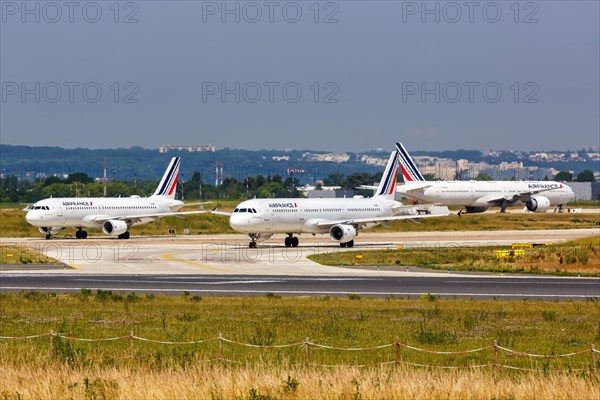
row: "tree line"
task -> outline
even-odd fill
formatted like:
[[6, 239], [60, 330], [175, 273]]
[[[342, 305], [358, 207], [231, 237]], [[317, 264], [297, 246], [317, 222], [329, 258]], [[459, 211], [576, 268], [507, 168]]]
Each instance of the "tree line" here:
[[[190, 179], [186, 180], [180, 179], [177, 189], [177, 198], [185, 200], [214, 199], [230, 199], [284, 197], [299, 197], [303, 194], [298, 190], [299, 180], [293, 176], [283, 177], [279, 175], [269, 176], [258, 175], [253, 177], [249, 176], [241, 180], [234, 177], [228, 177], [218, 186], [203, 183], [200, 171], [194, 171]], [[64, 179], [54, 176], [33, 181], [17, 179], [14, 175], [0, 178], [0, 203], [32, 203], [45, 198], [54, 197], [102, 197], [104, 190], [103, 183], [95, 180], [84, 173], [73, 173]], [[106, 186], [106, 193], [108, 197], [150, 196], [156, 188], [158, 181], [151, 179], [109, 181]], [[332, 186], [350, 190], [362, 185], [377, 185], [383, 173], [379, 172], [372, 175], [367, 173], [354, 173], [347, 176], [340, 173], [332, 173], [325, 178], [322, 183], [317, 185], [318, 190], [323, 186]], [[595, 182], [594, 173], [590, 170], [583, 170], [575, 177], [569, 171], [561, 171], [553, 178], [557, 181]], [[476, 180], [491, 180], [491, 177], [481, 174]], [[367, 197], [372, 195], [372, 191], [358, 191]], [[433, 180], [432, 175], [425, 175], [426, 180]]]

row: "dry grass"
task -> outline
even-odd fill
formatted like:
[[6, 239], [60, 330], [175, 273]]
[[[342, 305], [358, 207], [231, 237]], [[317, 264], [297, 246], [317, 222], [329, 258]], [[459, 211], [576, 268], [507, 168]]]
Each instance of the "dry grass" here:
[[[282, 298], [271, 296], [253, 298], [176, 296], [139, 296], [82, 290], [80, 294], [0, 293], [0, 335], [11, 336], [55, 331], [72, 337], [103, 338], [125, 335], [132, 329], [139, 336], [162, 340], [198, 340], [217, 336], [218, 332], [239, 342], [275, 345], [300, 341], [308, 336], [315, 342], [346, 347], [357, 347], [401, 341], [432, 350], [455, 351], [490, 345], [495, 338], [503, 346], [539, 354], [557, 354], [588, 349], [592, 343], [600, 348], [600, 304], [596, 301], [575, 302], [442, 300], [429, 295], [419, 299], [374, 299], [351, 296], [344, 298]], [[248, 363], [241, 365], [207, 361], [219, 355], [217, 343], [173, 346], [136, 341], [132, 359], [128, 340], [95, 343], [75, 342], [56, 338], [51, 353], [48, 337], [27, 340], [0, 340], [0, 398], [9, 399], [329, 399], [531, 399], [597, 399], [600, 394], [600, 377], [591, 372], [590, 354], [547, 360], [499, 354], [498, 363], [534, 369], [538, 372], [500, 370], [496, 376], [492, 369], [433, 370], [391, 365], [363, 369], [345, 366], [304, 368], [304, 348], [260, 350], [225, 344], [222, 357]], [[312, 348], [311, 364], [367, 364], [395, 360], [394, 347], [376, 351], [344, 352]], [[402, 349], [402, 361], [436, 365], [464, 366], [493, 363], [493, 353], [489, 351], [461, 356], [437, 355]]]
[[565, 275], [576, 275], [580, 273], [585, 276], [600, 276], [600, 237], [596, 236], [580, 239], [554, 245], [524, 249], [524, 256], [500, 259], [496, 258], [496, 251], [511, 249], [507, 246], [411, 248], [390, 250], [376, 250], [341, 252], [335, 252], [310, 255], [309, 259], [327, 265], [374, 265], [399, 266], [410, 265], [444, 270], [448, 269], [466, 271], [510, 272], [538, 273]]
[[0, 264], [29, 264], [33, 263], [38, 264], [51, 264], [56, 262], [56, 260], [27, 247], [24, 245], [8, 245], [2, 244], [0, 247]]
[[294, 368], [271, 368], [260, 366], [236, 367], [208, 366], [194, 366], [186, 368], [155, 369], [130, 367], [77, 369], [61, 365], [48, 365], [48, 368], [30, 368], [0, 367], [0, 396], [6, 399], [230, 399], [434, 399], [557, 399], [597, 400], [600, 396], [600, 386], [598, 376], [563, 373], [528, 373], [522, 374], [500, 373], [497, 377], [485, 371], [434, 371], [421, 369], [388, 367], [362, 370], [344, 367], [330, 370]]

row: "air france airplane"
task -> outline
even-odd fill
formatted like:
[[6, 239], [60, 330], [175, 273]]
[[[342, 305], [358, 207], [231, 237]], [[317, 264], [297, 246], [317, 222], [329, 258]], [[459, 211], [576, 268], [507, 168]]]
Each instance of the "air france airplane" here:
[[287, 233], [284, 243], [286, 247], [298, 247], [299, 240], [295, 233], [324, 234], [329, 233], [330, 238], [342, 247], [353, 247], [355, 238], [360, 230], [380, 224], [398, 220], [414, 219], [437, 216], [445, 216], [449, 214], [447, 207], [435, 207], [420, 215], [414, 207], [407, 207], [394, 200], [398, 165], [399, 151], [394, 151], [391, 155], [375, 196], [371, 198], [358, 197], [341, 199], [337, 198], [317, 199], [292, 198], [255, 199], [245, 201], [239, 204], [232, 213], [213, 210], [214, 214], [229, 216], [230, 226], [235, 230], [246, 234], [250, 241], [249, 248], [255, 248], [258, 241], [266, 240], [276, 233]]
[[88, 234], [83, 228], [101, 228], [106, 235], [116, 236], [120, 239], [128, 239], [130, 235], [129, 230], [131, 226], [150, 222], [166, 216], [178, 216], [203, 213], [206, 211], [193, 211], [183, 212], [177, 211], [184, 206], [183, 202], [175, 199], [175, 193], [177, 184], [180, 161], [180, 157], [173, 157], [152, 197], [144, 198], [135, 195], [128, 198], [49, 198], [37, 202], [31, 207], [25, 209], [27, 222], [38, 227], [40, 232], [46, 235], [46, 239], [51, 239], [53, 234], [67, 227], [77, 228], [76, 238], [81, 239], [87, 238]]
[[571, 188], [563, 183], [551, 181], [432, 181], [426, 181], [402, 143], [396, 143], [396, 147], [399, 152], [402, 173], [405, 184], [398, 187], [398, 192], [415, 199], [450, 206], [464, 206], [467, 213], [483, 212], [492, 206], [499, 206], [504, 213], [508, 206], [524, 204], [527, 210], [533, 212], [545, 212], [552, 206], [561, 206], [574, 199], [574, 194]]

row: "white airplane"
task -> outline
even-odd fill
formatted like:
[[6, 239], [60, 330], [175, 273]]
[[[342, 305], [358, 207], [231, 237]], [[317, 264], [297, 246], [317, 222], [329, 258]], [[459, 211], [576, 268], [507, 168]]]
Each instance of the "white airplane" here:
[[401, 169], [405, 184], [398, 187], [398, 192], [418, 200], [450, 206], [464, 206], [467, 213], [483, 212], [492, 206], [499, 206], [504, 213], [508, 206], [524, 204], [527, 210], [534, 212], [545, 212], [552, 206], [561, 206], [574, 199], [574, 194], [571, 188], [563, 183], [551, 181], [426, 181], [409, 154], [401, 143], [395, 143], [400, 156]]
[[151, 197], [143, 198], [138, 196], [111, 198], [48, 198], [37, 202], [31, 207], [25, 208], [27, 222], [38, 227], [40, 232], [46, 235], [46, 239], [51, 239], [53, 234], [67, 227], [77, 227], [76, 238], [81, 239], [87, 238], [88, 234], [83, 228], [101, 228], [106, 235], [116, 236], [120, 239], [128, 239], [130, 235], [128, 230], [131, 226], [150, 222], [166, 216], [178, 216], [203, 213], [207, 211], [191, 211], [183, 212], [177, 211], [184, 206], [184, 202], [174, 199], [177, 184], [180, 161], [180, 157], [173, 157], [156, 190]]
[[[344, 247], [352, 247], [359, 230], [391, 221], [450, 215], [447, 207], [434, 207], [424, 210], [418, 210], [413, 207], [407, 207], [394, 200], [398, 165], [399, 151], [394, 151], [391, 155], [376, 194], [371, 198], [356, 196], [352, 198], [331, 198], [321, 199], [289, 198], [255, 199], [245, 201], [239, 204], [232, 213], [213, 210], [214, 214], [229, 216], [230, 226], [235, 230], [246, 234], [250, 240], [249, 247], [254, 249], [258, 241], [266, 240], [276, 233], [287, 233], [284, 243], [286, 247], [298, 247], [299, 239], [294, 233], [324, 234], [329, 233], [330, 238]], [[418, 212], [425, 211], [425, 215]]]

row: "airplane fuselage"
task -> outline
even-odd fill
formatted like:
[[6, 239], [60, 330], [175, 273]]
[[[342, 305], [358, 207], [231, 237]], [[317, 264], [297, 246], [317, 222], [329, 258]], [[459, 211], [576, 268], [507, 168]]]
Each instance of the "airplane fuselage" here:
[[300, 233], [323, 234], [329, 232], [329, 227], [318, 227], [317, 222], [325, 220], [330, 220], [334, 221], [347, 219], [387, 217], [400, 214], [394, 214], [395, 210], [402, 207], [401, 203], [390, 199], [376, 198], [347, 198], [293, 199], [285, 198], [263, 199], [255, 199], [242, 202], [236, 208], [230, 217], [230, 226], [238, 232], [247, 233]]
[[[431, 186], [416, 190], [410, 190], [410, 188], [422, 184], [422, 182], [408, 183], [398, 187], [398, 192], [419, 200], [451, 206], [484, 207], [490, 207], [489, 198], [505, 198], [509, 199], [520, 194], [552, 187], [557, 188], [544, 191], [532, 196], [543, 196], [549, 199], [551, 205], [563, 205], [575, 198], [571, 188], [559, 182], [544, 181], [433, 181], [425, 182]], [[525, 204], [520, 198], [513, 201], [508, 200], [508, 205]]]
[[[76, 227], [99, 228], [103, 224], [97, 220], [103, 220], [120, 217], [124, 215], [130, 216], [166, 213], [179, 210], [183, 205], [182, 201], [153, 197], [128, 197], [124, 198], [51, 198], [38, 201], [27, 211], [26, 220], [32, 225], [40, 227]], [[156, 216], [133, 221], [130, 225], [136, 225], [156, 220]]]

